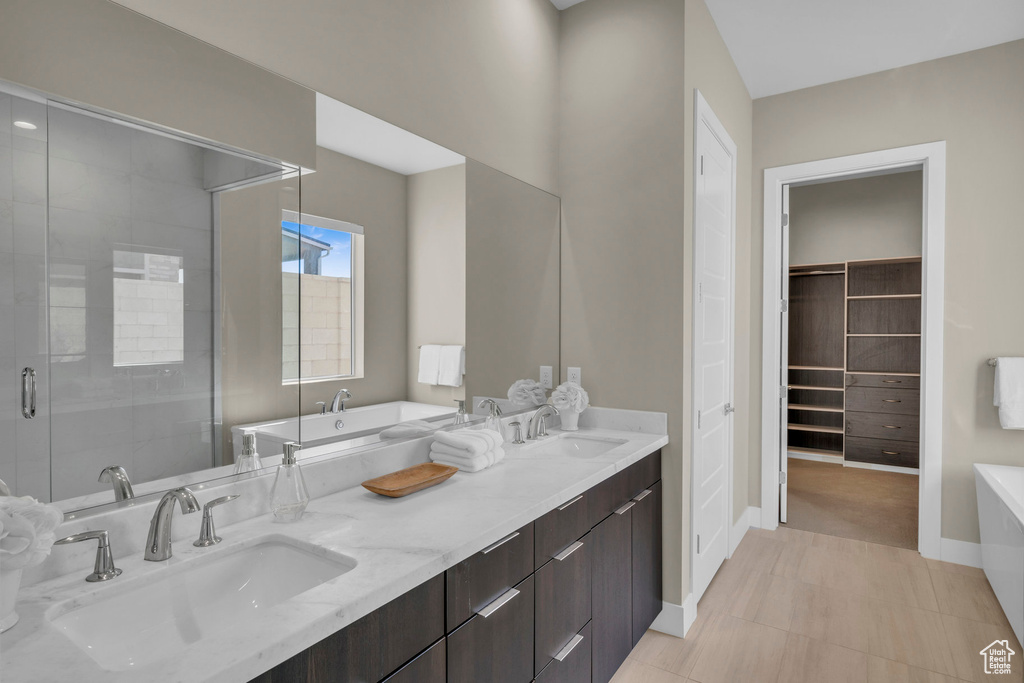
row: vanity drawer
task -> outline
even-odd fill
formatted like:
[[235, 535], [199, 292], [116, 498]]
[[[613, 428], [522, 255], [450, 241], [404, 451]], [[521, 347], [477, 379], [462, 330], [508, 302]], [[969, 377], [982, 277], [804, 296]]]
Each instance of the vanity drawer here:
[[845, 432], [848, 437], [863, 437], [877, 439], [885, 439], [904, 442], [919, 442], [919, 415], [911, 415], [853, 412], [848, 412], [845, 417]]
[[918, 390], [859, 387], [851, 387], [846, 390], [846, 411], [912, 415], [918, 415], [920, 411], [920, 395]]
[[569, 500], [540, 518], [535, 523], [535, 566], [538, 568], [579, 539], [591, 529], [589, 506], [589, 490]]
[[534, 524], [531, 523], [501, 539], [450, 569], [446, 572], [447, 592], [447, 631], [451, 632], [481, 609], [532, 573], [534, 569]]
[[645, 457], [628, 468], [629, 475], [629, 497], [634, 497], [661, 479], [661, 449]]
[[896, 375], [860, 374], [846, 374], [846, 387], [870, 387], [896, 389], [920, 389], [920, 376]]
[[579, 539], [549, 561], [535, 573], [536, 602], [535, 607], [535, 670], [538, 675], [591, 619], [591, 533]]
[[617, 473], [590, 489], [587, 496], [591, 528], [596, 527], [599, 523], [610, 515], [618, 508], [630, 499], [630, 470], [626, 469]]
[[447, 651], [448, 683], [478, 683], [485, 681], [496, 683], [527, 683], [534, 678], [534, 579], [532, 575], [514, 587], [515, 593], [507, 592], [486, 607], [447, 637]]
[[845, 445], [844, 459], [852, 461], [915, 468], [919, 467], [919, 444], [915, 442], [857, 437], [847, 437]]
[[446, 683], [446, 647], [445, 640], [443, 638], [381, 683]]
[[590, 683], [592, 674], [592, 651], [591, 624], [589, 623], [573, 638], [559, 654], [563, 659], [553, 659], [550, 663], [535, 679], [536, 683]]

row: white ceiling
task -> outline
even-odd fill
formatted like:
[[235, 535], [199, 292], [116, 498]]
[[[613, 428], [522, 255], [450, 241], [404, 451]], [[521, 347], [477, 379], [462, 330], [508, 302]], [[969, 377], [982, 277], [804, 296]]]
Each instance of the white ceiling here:
[[318, 92], [316, 98], [316, 115], [317, 145], [404, 175], [409, 175], [465, 163], [465, 157], [398, 127], [363, 112]]
[[[917, 63], [1024, 38], [1024, 0], [705, 0], [720, 32], [753, 99]], [[561, 10], [583, 0], [550, 0]]]

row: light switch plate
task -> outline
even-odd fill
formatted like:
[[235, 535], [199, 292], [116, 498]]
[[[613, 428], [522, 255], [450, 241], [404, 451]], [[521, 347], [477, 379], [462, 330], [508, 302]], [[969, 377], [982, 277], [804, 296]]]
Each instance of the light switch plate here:
[[546, 389], [553, 389], [553, 370], [552, 366], [540, 366], [540, 384]]
[[581, 368], [577, 367], [569, 367], [567, 371], [567, 380], [575, 383], [582, 386], [581, 373]]

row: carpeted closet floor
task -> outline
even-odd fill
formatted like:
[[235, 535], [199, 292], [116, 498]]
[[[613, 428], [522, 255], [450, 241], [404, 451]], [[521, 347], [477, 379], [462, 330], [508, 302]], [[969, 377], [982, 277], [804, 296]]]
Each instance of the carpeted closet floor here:
[[818, 533], [909, 549], [917, 549], [918, 515], [918, 477], [914, 475], [844, 467], [839, 464], [825, 463], [789, 458], [788, 466], [788, 527]]

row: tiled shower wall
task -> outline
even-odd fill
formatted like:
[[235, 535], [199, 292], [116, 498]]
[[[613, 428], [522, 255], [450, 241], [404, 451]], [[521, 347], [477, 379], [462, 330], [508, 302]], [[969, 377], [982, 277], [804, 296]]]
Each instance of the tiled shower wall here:
[[[204, 187], [204, 150], [186, 143], [54, 107], [49, 108], [49, 226], [50, 362], [52, 495], [55, 500], [110, 488], [95, 479], [107, 465], [122, 465], [136, 483], [206, 468], [214, 465], [213, 404], [213, 196]], [[176, 319], [157, 326], [134, 325], [140, 348], [180, 344], [184, 354], [124, 355], [115, 363], [114, 351], [115, 308], [137, 314], [138, 302], [114, 297], [115, 251], [180, 257], [182, 283], [176, 295], [184, 302], [171, 313]], [[184, 358], [179, 362], [145, 363], [146, 358]], [[120, 268], [116, 277], [133, 277]], [[181, 340], [163, 339], [169, 331]]]

